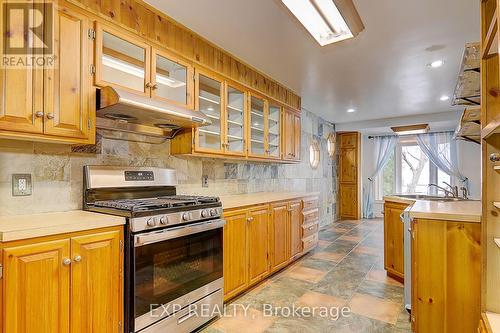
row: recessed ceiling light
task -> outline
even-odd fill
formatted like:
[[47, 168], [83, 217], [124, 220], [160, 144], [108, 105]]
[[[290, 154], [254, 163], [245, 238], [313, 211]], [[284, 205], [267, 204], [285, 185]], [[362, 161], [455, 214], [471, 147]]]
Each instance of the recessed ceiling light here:
[[[317, 41], [322, 46], [354, 37], [365, 28], [358, 13], [353, 5], [349, 6], [345, 4], [346, 0], [342, 2], [343, 7], [339, 8], [336, 4], [336, 0], [282, 0], [283, 3]], [[344, 14], [339, 10], [343, 8]], [[349, 20], [345, 20], [346, 16]]]
[[347, 110], [348, 113], [352, 113], [356, 111], [355, 109], [351, 108]]
[[449, 100], [449, 96], [445, 95], [441, 96], [440, 99], [441, 101], [445, 101]]
[[443, 61], [445, 60], [437, 60], [432, 62], [428, 65], [433, 68], [438, 68], [443, 66], [445, 62]]

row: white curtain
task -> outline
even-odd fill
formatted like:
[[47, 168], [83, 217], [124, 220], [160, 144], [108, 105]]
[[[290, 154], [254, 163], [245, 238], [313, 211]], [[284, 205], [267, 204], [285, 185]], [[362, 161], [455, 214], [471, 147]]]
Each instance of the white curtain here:
[[366, 183], [363, 188], [363, 218], [374, 218], [373, 206], [374, 200], [374, 188], [373, 184], [374, 180], [380, 173], [384, 168], [394, 153], [395, 147], [398, 140], [398, 136], [384, 136], [380, 137], [374, 137], [375, 143], [376, 154], [377, 158], [375, 170]]
[[[443, 132], [437, 133], [421, 134], [417, 135], [417, 142], [424, 153], [434, 165], [451, 177], [455, 177], [461, 182], [460, 186], [466, 188], [469, 192], [469, 182], [468, 178], [462, 175], [459, 169], [457, 151], [457, 144], [456, 139], [453, 138], [453, 132]], [[446, 147], [449, 143], [449, 149]]]

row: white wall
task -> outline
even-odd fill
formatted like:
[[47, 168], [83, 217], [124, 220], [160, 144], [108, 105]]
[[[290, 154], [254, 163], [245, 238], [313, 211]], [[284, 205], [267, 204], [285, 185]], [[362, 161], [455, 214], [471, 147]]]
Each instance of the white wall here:
[[[481, 193], [481, 148], [479, 144], [458, 140], [458, 150], [459, 166], [463, 175], [469, 178], [470, 186], [470, 198], [475, 199], [480, 199]], [[368, 182], [367, 178], [374, 172], [376, 160], [374, 140], [368, 139], [368, 135], [362, 135], [361, 164], [362, 188]], [[375, 202], [374, 207], [375, 216], [382, 217], [383, 204], [382, 202]]]

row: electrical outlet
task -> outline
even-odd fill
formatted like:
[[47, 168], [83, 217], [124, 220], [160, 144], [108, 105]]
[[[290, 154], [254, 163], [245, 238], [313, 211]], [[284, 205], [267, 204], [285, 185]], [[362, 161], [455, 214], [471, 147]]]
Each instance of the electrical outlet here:
[[202, 178], [202, 187], [208, 187], [208, 177], [207, 175], [203, 175]]
[[32, 194], [32, 181], [31, 174], [13, 174], [12, 177], [12, 195], [15, 196], [28, 196]]

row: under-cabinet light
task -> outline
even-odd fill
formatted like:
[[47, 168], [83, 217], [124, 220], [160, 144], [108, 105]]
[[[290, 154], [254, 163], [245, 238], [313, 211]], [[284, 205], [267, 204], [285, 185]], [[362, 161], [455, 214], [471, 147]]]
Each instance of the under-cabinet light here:
[[430, 129], [428, 124], [416, 124], [418, 125], [399, 126], [395, 127], [391, 127], [391, 128], [395, 134], [400, 135], [401, 135], [422, 134], [427, 133]]

